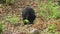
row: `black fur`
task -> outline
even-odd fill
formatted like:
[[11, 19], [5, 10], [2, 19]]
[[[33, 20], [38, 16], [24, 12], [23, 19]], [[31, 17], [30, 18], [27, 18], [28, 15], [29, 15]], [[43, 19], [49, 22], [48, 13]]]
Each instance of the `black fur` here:
[[[32, 8], [28, 6], [29, 7], [24, 8], [22, 12], [22, 16], [23, 20], [28, 19], [29, 20], [29, 24], [33, 24], [33, 20], [34, 21], [36, 17], [35, 12], [33, 9], [34, 8]], [[25, 22], [25, 24], [26, 24], [26, 23]]]

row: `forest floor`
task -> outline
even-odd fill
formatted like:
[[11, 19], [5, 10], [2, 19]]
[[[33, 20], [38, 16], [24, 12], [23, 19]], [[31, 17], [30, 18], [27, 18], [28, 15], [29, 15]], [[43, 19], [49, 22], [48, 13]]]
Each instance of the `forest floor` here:
[[41, 34], [47, 34], [44, 32], [46, 28], [47, 28], [49, 24], [54, 24], [56, 28], [56, 32], [57, 30], [59, 33], [60, 34], [60, 18], [59, 20], [53, 20], [46, 22], [44, 22], [38, 18], [36, 20], [38, 21], [34, 24], [28, 25], [21, 25], [20, 22], [17, 26], [13, 25], [7, 21], [3, 22], [5, 23], [4, 27], [5, 25], [4, 29], [3, 34], [25, 34], [30, 33], [28, 32], [33, 30], [31, 29], [38, 29], [39, 30]]
[[[26, 25], [21, 24], [22, 20], [21, 14], [22, 10], [24, 7], [21, 8], [19, 4], [17, 4], [10, 6], [6, 6], [5, 4], [1, 4], [3, 5], [0, 5], [0, 19], [2, 19], [2, 21], [4, 24], [4, 30], [2, 34], [29, 34], [25, 32], [27, 32], [31, 30], [32, 30], [32, 27], [34, 29], [35, 28], [39, 30], [40, 32], [41, 30], [41, 34], [46, 34], [44, 33], [44, 29], [46, 29], [49, 24], [55, 24], [56, 28], [55, 29], [59, 31], [60, 31], [60, 19], [56, 20], [50, 20], [47, 22], [40, 19], [42, 18], [36, 18], [35, 23], [36, 24]], [[13, 15], [17, 15], [18, 19], [19, 17], [19, 22], [17, 26], [12, 25], [12, 24], [7, 20], [3, 18], [8, 15], [9, 13], [13, 18]], [[60, 34], [60, 32], [58, 33]]]

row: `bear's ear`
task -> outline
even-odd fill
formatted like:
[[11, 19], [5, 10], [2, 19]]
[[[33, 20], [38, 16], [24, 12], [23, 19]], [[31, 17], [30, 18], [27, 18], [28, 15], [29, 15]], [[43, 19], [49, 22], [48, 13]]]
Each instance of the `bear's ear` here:
[[30, 20], [26, 19], [23, 21], [28, 24], [30, 22], [28, 21]]

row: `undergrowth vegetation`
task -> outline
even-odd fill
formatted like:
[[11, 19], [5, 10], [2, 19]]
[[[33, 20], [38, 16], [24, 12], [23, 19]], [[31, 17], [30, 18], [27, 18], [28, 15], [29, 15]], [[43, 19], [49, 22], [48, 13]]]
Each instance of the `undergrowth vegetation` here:
[[15, 0], [6, 0], [6, 4], [13, 4]]
[[12, 17], [11, 15], [8, 15], [3, 18], [7, 20], [12, 24], [15, 25], [19, 24], [18, 23], [19, 19], [16, 15]]
[[2, 33], [4, 29], [4, 25], [0, 19], [0, 34], [2, 34]]
[[54, 24], [49, 24], [51, 25], [47, 25], [49, 26], [44, 30], [45, 34], [58, 34], [58, 33], [55, 29], [55, 28]]
[[60, 12], [59, 8], [60, 6], [58, 6], [58, 5], [51, 2], [46, 2], [48, 3], [39, 3], [39, 11], [38, 16], [39, 16], [44, 20], [56, 19], [60, 18]]
[[[41, 3], [39, 2], [39, 9], [38, 10], [40, 11], [38, 13], [37, 16], [39, 16], [41, 19], [48, 21], [48, 20], [51, 20], [51, 19], [59, 19], [60, 18], [60, 6], [58, 4], [55, 4], [52, 2], [52, 0], [49, 0], [46, 3]], [[13, 13], [11, 14], [9, 11], [7, 7], [7, 10], [5, 11], [5, 13], [7, 12], [8, 13], [9, 12], [10, 13], [5, 15], [5, 14], [3, 14], [3, 17], [2, 18], [3, 18], [3, 20], [5, 20], [14, 25], [16, 25], [22, 21], [19, 21], [21, 17], [18, 17], [15, 12], [15, 15], [12, 15]], [[57, 31], [55, 31], [55, 27], [54, 24], [51, 24], [47, 26], [46, 30], [45, 29], [43, 29], [43, 33], [45, 30], [46, 34], [48, 33], [48, 34], [58, 34], [58, 32]], [[2, 23], [2, 20], [0, 20], [0, 34], [2, 34], [3, 31], [4, 29], [4, 24]], [[5, 2], [7, 5], [12, 4], [15, 2], [15, 0], [5, 0]], [[39, 24], [37, 24], [38, 26], [37, 29], [40, 28], [40, 26], [41, 25], [40, 22], [43, 23], [38, 18]], [[16, 11], [18, 13], [18, 11], [20, 10], [20, 8], [15, 8], [14, 9], [12, 8], [12, 9], [10, 8], [11, 10], [15, 10], [16, 9], [17, 11]], [[23, 32], [24, 31], [25, 27], [22, 28], [20, 28], [20, 32]], [[27, 25], [29, 21], [26, 19], [26, 20], [24, 20], [24, 22], [27, 22]], [[4, 10], [2, 9], [2, 11], [1, 12], [4, 13], [3, 11], [6, 9], [4, 8]], [[0, 0], [0, 3], [4, 1]], [[59, 24], [60, 21], [59, 22], [55, 22]], [[27, 34], [29, 33], [29, 31], [27, 31]], [[42, 24], [43, 26], [44, 24]], [[14, 6], [12, 5], [12, 6]], [[30, 27], [30, 25], [29, 26]], [[60, 1], [60, 0], [59, 0]], [[23, 2], [22, 2], [23, 3]], [[60, 3], [59, 3], [60, 4]], [[18, 9], [18, 10], [17, 9]], [[52, 22], [52, 21], [51, 21]], [[38, 22], [37, 23], [38, 23]], [[45, 23], [45, 22], [44, 22]], [[54, 23], [54, 22], [53, 23]], [[22, 26], [21, 26], [22, 27]], [[27, 26], [28, 27], [28, 26]], [[59, 27], [59, 26], [58, 26]], [[42, 28], [42, 27], [41, 28]], [[14, 29], [13, 29], [14, 30]], [[26, 31], [25, 31], [26, 32]], [[44, 34], [45, 34], [45, 33]]]
[[14, 3], [15, 0], [0, 0], [0, 3], [6, 3], [7, 5], [11, 4], [15, 4]]

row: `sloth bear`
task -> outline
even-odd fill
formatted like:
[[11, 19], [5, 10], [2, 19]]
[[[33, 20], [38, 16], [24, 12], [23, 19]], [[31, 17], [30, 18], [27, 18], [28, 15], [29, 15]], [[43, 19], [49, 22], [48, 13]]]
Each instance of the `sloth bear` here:
[[32, 10], [34, 9], [29, 6], [28, 6], [24, 8], [22, 12], [22, 16], [24, 24], [34, 24], [33, 21], [34, 21], [36, 17], [35, 12], [36, 11]]

